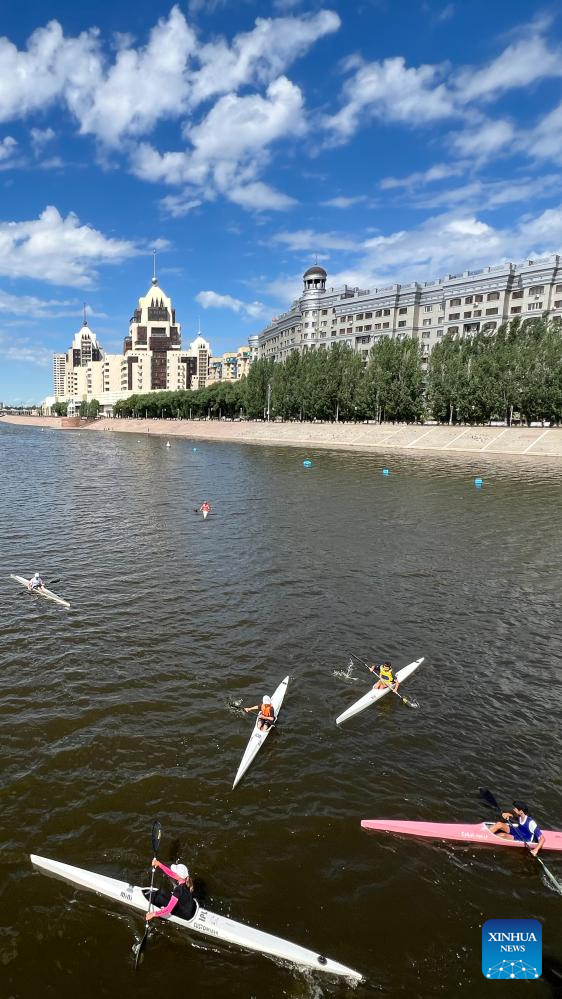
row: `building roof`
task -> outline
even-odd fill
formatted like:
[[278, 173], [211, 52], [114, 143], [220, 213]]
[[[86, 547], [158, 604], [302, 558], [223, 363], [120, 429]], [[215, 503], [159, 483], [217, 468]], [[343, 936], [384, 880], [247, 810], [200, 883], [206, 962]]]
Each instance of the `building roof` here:
[[327, 273], [325, 269], [319, 265], [315, 264], [307, 269], [302, 277], [306, 278], [310, 276], [317, 275], [327, 278]]

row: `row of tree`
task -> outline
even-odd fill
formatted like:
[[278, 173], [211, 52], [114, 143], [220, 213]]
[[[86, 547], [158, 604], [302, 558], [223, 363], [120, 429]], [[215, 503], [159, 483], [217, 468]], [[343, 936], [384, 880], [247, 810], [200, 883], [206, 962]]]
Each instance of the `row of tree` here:
[[[96, 419], [99, 413], [100, 407], [99, 400], [93, 399], [89, 401], [84, 400], [80, 403], [79, 412], [80, 417], [91, 419]], [[68, 402], [56, 401], [51, 408], [51, 413], [57, 416], [67, 416], [68, 412]]]
[[562, 331], [559, 325], [545, 319], [524, 321], [514, 320], [493, 334], [479, 333], [466, 338], [447, 336], [434, 347], [425, 372], [418, 340], [383, 338], [371, 348], [366, 366], [360, 354], [338, 343], [331, 349], [291, 354], [283, 364], [264, 359], [254, 362], [246, 379], [233, 383], [218, 383], [202, 390], [154, 393], [132, 396], [115, 404], [116, 416], [192, 418], [196, 417], [246, 417], [294, 420], [337, 420], [416, 421], [426, 417], [449, 423], [480, 423], [495, 419], [550, 420], [557, 423], [562, 417]]

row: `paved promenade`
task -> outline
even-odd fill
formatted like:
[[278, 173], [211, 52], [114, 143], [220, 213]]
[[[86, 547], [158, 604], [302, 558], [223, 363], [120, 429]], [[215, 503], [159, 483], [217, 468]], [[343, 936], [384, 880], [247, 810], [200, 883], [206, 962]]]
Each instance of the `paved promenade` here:
[[[278, 445], [309, 448], [325, 448], [364, 451], [399, 451], [465, 454], [481, 457], [499, 455], [528, 459], [548, 457], [562, 459], [562, 429], [515, 427], [458, 427], [396, 424], [370, 425], [361, 424], [233, 422], [219, 421], [101, 419], [81, 425], [82, 432], [127, 432], [139, 435], [154, 434], [168, 437], [181, 436], [196, 439], [231, 441], [242, 443]], [[61, 418], [6, 416], [0, 422], [29, 426], [63, 429]]]

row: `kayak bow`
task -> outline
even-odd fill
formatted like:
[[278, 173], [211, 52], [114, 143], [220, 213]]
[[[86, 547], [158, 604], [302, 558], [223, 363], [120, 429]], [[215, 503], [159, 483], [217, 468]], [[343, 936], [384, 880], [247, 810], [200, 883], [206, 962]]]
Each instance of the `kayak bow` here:
[[[45, 587], [41, 589], [35, 589], [30, 592], [46, 598], [53, 601], [62, 606], [68, 609], [70, 608], [70, 603], [69, 603], [59, 596]], [[13, 574], [10, 574], [10, 578], [27, 588], [29, 584], [28, 580], [21, 576]]]
[[[402, 835], [472, 843], [480, 843], [492, 846], [506, 847], [525, 847], [524, 842], [513, 838], [505, 839], [489, 831], [493, 823], [485, 822], [476, 824], [460, 823], [444, 823], [378, 819], [374, 820], [362, 819], [361, 826], [366, 829], [390, 832]], [[562, 831], [544, 831], [545, 841], [543, 850], [562, 851]]]
[[[251, 764], [267, 737], [270, 731], [272, 726], [262, 730], [258, 729], [259, 713], [254, 728], [236, 775], [233, 785], [233, 789], [235, 788]], [[286, 676], [276, 689], [271, 699], [275, 714], [276, 721], [287, 689], [290, 676]]]
[[[300, 966], [317, 970], [330, 974], [362, 980], [362, 975], [356, 971], [312, 951], [275, 936], [204, 909], [197, 904], [197, 911], [190, 921], [171, 915], [166, 921], [202, 935], [270, 956], [279, 958]], [[139, 886], [39, 856], [30, 855], [33, 866], [47, 874], [114, 900], [145, 913], [148, 909], [148, 902]]]
[[[389, 693], [391, 688], [389, 686], [382, 689], [376, 689], [375, 686], [336, 718], [336, 724], [339, 725], [350, 718], [359, 713]], [[396, 678], [401, 684], [424, 662], [424, 656], [399, 670], [396, 674]]]

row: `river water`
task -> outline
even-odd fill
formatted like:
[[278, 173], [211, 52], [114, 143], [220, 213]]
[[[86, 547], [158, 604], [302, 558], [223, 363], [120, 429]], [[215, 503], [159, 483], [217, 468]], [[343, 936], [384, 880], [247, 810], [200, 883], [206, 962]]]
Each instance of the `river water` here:
[[[527, 986], [536, 997], [554, 995], [562, 959], [562, 897], [547, 887], [538, 864], [519, 851], [401, 839], [360, 829], [360, 818], [388, 817], [473, 822], [492, 817], [478, 799], [477, 786], [487, 784], [505, 804], [522, 795], [545, 828], [562, 828], [560, 567], [562, 560], [562, 472], [532, 465], [471, 464], [449, 458], [378, 456], [198, 442], [157, 438], [1, 427], [0, 432], [0, 751], [2, 762], [0, 825], [0, 994], [15, 999], [181, 996], [300, 997], [482, 995], [481, 924], [487, 918], [536, 917], [543, 925], [546, 976]], [[155, 816], [163, 823], [162, 859], [188, 862], [207, 907], [312, 948], [363, 972], [367, 981], [356, 987], [197, 938], [159, 922], [136, 975], [130, 949], [144, 928], [140, 915], [31, 870], [28, 855], [35, 853], [141, 884], [149, 884], [150, 830]], [[420, 710], [409, 710], [392, 696], [337, 729], [334, 717], [370, 687], [367, 674], [345, 678], [350, 650], [403, 665], [423, 655], [427, 660], [403, 689], [418, 698]], [[230, 788], [253, 723], [229, 702], [255, 703], [288, 673], [291, 678], [279, 725], [234, 793]], [[73, 604], [70, 611], [20, 591], [7, 575], [37, 571]], [[214, 505], [207, 523], [193, 509], [206, 498]], [[550, 853], [549, 866], [562, 877], [562, 858]], [[506, 996], [512, 984], [485, 986]], [[477, 491], [472, 478], [482, 473], [485, 487]]]

